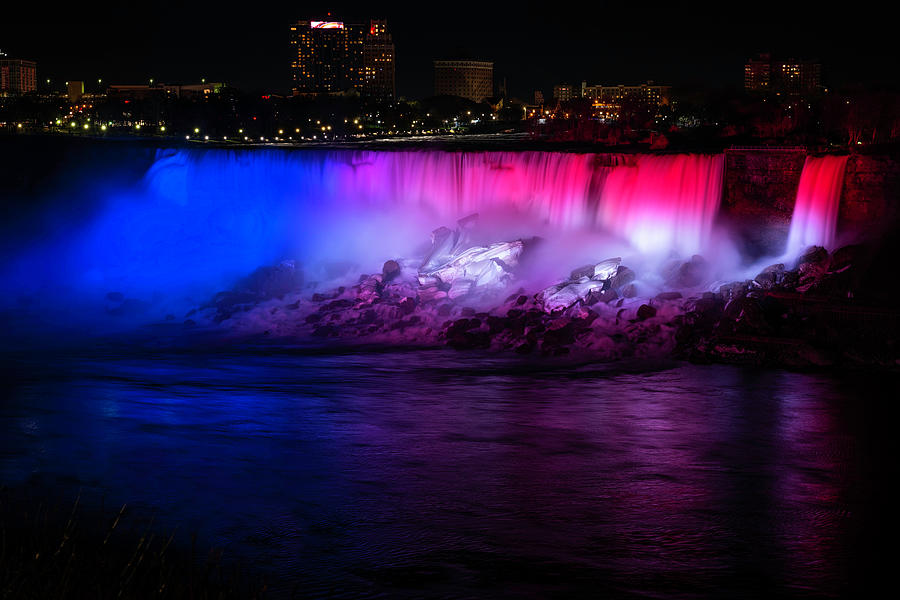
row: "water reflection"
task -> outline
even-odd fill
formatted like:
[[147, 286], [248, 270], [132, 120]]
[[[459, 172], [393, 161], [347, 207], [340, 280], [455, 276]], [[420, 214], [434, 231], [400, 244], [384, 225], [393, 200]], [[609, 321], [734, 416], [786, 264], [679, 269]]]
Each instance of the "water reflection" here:
[[20, 364], [5, 389], [0, 442], [0, 483], [63, 490], [79, 487], [103, 493], [112, 503], [126, 502], [156, 509], [163, 526], [178, 524], [277, 576], [284, 590], [297, 583], [306, 594], [373, 595], [564, 595], [586, 587], [598, 593], [643, 596], [682, 591], [689, 595], [746, 596], [760, 593], [838, 595], [852, 573], [867, 574], [852, 558], [868, 535], [854, 512], [869, 505], [858, 456], [865, 451], [852, 410], [856, 391], [829, 377], [716, 366], [668, 365], [638, 369], [553, 365], [432, 351], [370, 354], [263, 353], [113, 357]]

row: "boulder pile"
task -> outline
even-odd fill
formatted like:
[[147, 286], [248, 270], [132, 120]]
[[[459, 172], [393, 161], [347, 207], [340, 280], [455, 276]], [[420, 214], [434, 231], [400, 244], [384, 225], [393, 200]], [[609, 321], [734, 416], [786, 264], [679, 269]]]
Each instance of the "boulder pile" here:
[[303, 286], [302, 271], [292, 262], [261, 269], [230, 290], [219, 294], [190, 317], [221, 324], [239, 333], [422, 346], [446, 345], [458, 349], [485, 349], [548, 356], [568, 355], [607, 360], [629, 357], [676, 357], [690, 360], [782, 365], [796, 367], [852, 363], [897, 366], [898, 310], [894, 307], [877, 308], [854, 301], [865, 251], [861, 246], [848, 246], [831, 253], [820, 247], [810, 247], [792, 264], [771, 264], [751, 279], [709, 287], [710, 267], [701, 256], [667, 263], [654, 277], [666, 287], [651, 297], [638, 295], [643, 277], [614, 256], [573, 270], [557, 283], [536, 292], [527, 292], [519, 283], [519, 263], [533, 241], [520, 239], [480, 245], [467, 241], [470, 217], [453, 230], [443, 227], [433, 231], [431, 247], [422, 261], [388, 259], [379, 273], [361, 275], [356, 283], [310, 294]]

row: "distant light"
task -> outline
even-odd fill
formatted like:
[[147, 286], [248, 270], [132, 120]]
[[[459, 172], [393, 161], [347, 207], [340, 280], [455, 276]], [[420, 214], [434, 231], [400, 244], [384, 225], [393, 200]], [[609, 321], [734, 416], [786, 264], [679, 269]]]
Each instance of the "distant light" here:
[[243, 129], [239, 129], [238, 131], [239, 133], [243, 133]]
[[190, 139], [190, 135], [187, 135], [186, 134], [185, 139], [189, 140]]
[[142, 127], [141, 126], [140, 124], [136, 124], [135, 127], [136, 130], [138, 130]]
[[160, 129], [160, 131], [164, 132], [166, 129], [166, 127], [165, 126], [161, 126]]
[[89, 129], [89, 126], [86, 122], [83, 127], [85, 130]]
[[76, 123], [74, 122], [72, 122], [71, 125], [71, 127], [74, 127], [72, 128], [76, 127]]
[[199, 128], [194, 128], [194, 133], [199, 134], [200, 130]]
[[106, 125], [102, 125], [101, 128], [102, 131], [106, 131], [107, 130], [107, 126]]
[[18, 128], [22, 128], [22, 124], [20, 123], [18, 124], [17, 125]]
[[283, 130], [281, 129], [278, 130], [279, 135], [282, 135], [283, 134]]
[[207, 135], [205, 135], [204, 138], [204, 140], [209, 140], [209, 136]]

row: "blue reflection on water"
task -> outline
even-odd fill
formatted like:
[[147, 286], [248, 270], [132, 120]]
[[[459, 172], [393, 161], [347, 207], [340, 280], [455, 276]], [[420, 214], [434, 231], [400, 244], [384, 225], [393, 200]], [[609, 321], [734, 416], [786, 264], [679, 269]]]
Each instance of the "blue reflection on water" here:
[[162, 526], [179, 525], [275, 577], [285, 589], [296, 583], [308, 594], [370, 595], [564, 595], [578, 589], [639, 596], [681, 591], [730, 597], [765, 591], [837, 595], [846, 589], [871, 497], [858, 458], [865, 449], [848, 408], [862, 392], [827, 376], [691, 365], [577, 366], [444, 352], [323, 353], [263, 352], [113, 356], [20, 362], [5, 390], [0, 441], [0, 483], [58, 491], [81, 487], [104, 494], [112, 503], [126, 502], [157, 510]]

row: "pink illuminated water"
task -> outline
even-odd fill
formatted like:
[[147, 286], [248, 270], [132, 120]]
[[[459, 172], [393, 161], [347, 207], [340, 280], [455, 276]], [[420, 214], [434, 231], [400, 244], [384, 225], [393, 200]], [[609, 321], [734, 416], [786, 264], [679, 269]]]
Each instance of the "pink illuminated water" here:
[[787, 251], [788, 255], [795, 255], [810, 245], [819, 245], [830, 249], [834, 242], [841, 191], [848, 156], [824, 156], [822, 157], [807, 157], [802, 172], [788, 238]]
[[599, 209], [600, 221], [607, 229], [624, 237], [643, 252], [674, 250], [687, 254], [699, 252], [708, 238], [720, 203], [724, 163], [722, 155], [673, 155], [669, 156], [639, 156], [633, 165], [623, 166], [612, 169], [603, 187]]

